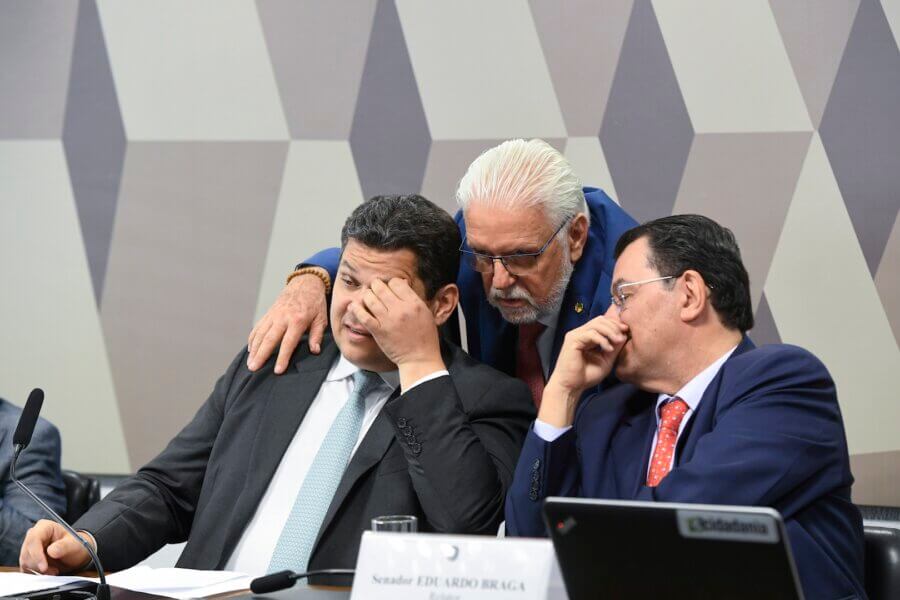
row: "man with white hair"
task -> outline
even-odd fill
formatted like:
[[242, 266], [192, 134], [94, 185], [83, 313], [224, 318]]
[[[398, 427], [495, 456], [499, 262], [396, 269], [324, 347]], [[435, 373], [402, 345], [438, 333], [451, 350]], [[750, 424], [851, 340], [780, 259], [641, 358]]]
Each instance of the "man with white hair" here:
[[[460, 249], [463, 254], [458, 280], [470, 355], [526, 381], [538, 406], [544, 385], [552, 371], [566, 332], [605, 312], [610, 303], [609, 292], [614, 263], [613, 251], [620, 234], [638, 224], [600, 189], [583, 187], [565, 157], [543, 140], [510, 140], [486, 151], [472, 163], [458, 185], [456, 196], [461, 210], [455, 216], [464, 240]], [[284, 372], [288, 359], [308, 329], [310, 350], [316, 353], [327, 325], [326, 297], [337, 265], [337, 250], [329, 248], [297, 266], [278, 300], [255, 326], [249, 337], [249, 369], [258, 370], [281, 343], [275, 371]]]

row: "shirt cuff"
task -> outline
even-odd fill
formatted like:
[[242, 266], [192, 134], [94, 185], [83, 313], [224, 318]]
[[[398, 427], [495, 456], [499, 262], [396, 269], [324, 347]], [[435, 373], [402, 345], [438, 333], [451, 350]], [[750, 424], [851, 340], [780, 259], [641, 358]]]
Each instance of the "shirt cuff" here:
[[534, 432], [543, 440], [551, 443], [572, 428], [572, 426], [568, 426], [560, 428], [546, 423], [538, 419], [536, 419], [533, 425]]
[[437, 378], [444, 376], [449, 376], [449, 372], [446, 370], [440, 370], [425, 376], [421, 378], [408, 387], [404, 392], [407, 392], [420, 385]]

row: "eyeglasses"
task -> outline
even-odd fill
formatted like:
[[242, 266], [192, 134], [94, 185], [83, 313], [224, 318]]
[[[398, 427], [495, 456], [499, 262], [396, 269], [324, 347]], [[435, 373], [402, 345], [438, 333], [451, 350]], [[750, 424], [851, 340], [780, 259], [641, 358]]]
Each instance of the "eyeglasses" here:
[[464, 249], [465, 239], [459, 249], [467, 263], [476, 271], [482, 273], [493, 273], [495, 261], [499, 260], [510, 275], [517, 276], [524, 275], [536, 266], [538, 260], [563, 228], [571, 219], [571, 217], [564, 221], [541, 248], [536, 252], [494, 256]]
[[625, 302], [630, 296], [623, 293], [623, 289], [630, 287], [639, 286], [644, 284], [672, 279], [679, 277], [674, 275], [660, 277], [643, 280], [635, 282], [623, 283], [616, 286], [611, 296], [611, 302], [617, 307], [620, 312], [625, 309]]

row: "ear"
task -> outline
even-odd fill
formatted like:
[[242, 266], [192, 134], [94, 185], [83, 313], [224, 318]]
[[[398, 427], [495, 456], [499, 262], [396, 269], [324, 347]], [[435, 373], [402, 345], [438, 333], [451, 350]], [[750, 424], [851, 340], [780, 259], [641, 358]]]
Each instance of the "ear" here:
[[579, 213], [573, 219], [568, 229], [569, 247], [569, 255], [570, 259], [573, 263], [579, 260], [583, 253], [588, 235], [588, 220], [585, 214]]
[[459, 301], [459, 290], [456, 284], [449, 284], [444, 286], [437, 291], [432, 299], [427, 302], [432, 312], [437, 326], [443, 325], [450, 317], [456, 309]]
[[687, 322], [692, 322], [701, 316], [707, 307], [709, 295], [709, 290], [703, 278], [700, 273], [694, 270], [687, 270], [682, 275], [682, 302], [680, 314], [682, 321]]

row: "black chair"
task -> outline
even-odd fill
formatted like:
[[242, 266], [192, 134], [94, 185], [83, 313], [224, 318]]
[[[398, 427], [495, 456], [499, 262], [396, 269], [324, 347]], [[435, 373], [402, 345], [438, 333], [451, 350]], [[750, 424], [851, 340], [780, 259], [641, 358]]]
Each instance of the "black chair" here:
[[900, 508], [892, 507], [859, 505], [860, 510], [866, 523], [864, 528], [865, 540], [865, 587], [870, 600], [892, 600], [900, 598]]
[[64, 516], [69, 523], [74, 522], [92, 506], [100, 500], [100, 484], [98, 479], [70, 470], [63, 470], [62, 474], [65, 486], [67, 505], [67, 509]]

